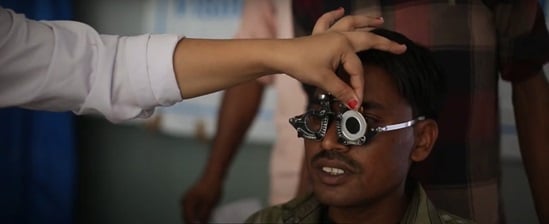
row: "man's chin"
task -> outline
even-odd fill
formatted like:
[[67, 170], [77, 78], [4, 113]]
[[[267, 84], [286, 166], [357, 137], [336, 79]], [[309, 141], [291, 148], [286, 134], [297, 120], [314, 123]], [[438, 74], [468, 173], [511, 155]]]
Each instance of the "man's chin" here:
[[352, 197], [351, 195], [347, 195], [345, 191], [331, 190], [320, 189], [318, 190], [314, 190], [314, 193], [316, 198], [321, 204], [329, 206], [340, 207], [346, 207], [351, 206], [353, 205], [353, 201], [357, 199], [356, 197]]

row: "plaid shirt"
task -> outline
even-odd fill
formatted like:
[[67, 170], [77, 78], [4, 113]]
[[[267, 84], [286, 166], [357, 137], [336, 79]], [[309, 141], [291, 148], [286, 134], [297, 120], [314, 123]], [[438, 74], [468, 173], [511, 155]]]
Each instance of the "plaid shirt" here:
[[[444, 70], [448, 78], [448, 95], [439, 120], [440, 134], [435, 148], [428, 159], [412, 169], [415, 176], [423, 184], [435, 205], [463, 217], [473, 219], [480, 223], [503, 223], [500, 196], [500, 132], [497, 83], [499, 73], [504, 80], [518, 82], [536, 74], [547, 60], [549, 52], [549, 42], [543, 14], [536, 0], [437, 0], [355, 0], [296, 0], [294, 4], [295, 32], [298, 36], [308, 33], [317, 17], [328, 10], [342, 6], [354, 14], [364, 14], [384, 17], [384, 28], [397, 31], [432, 50], [435, 58]], [[308, 8], [312, 1], [321, 6]], [[308, 12], [312, 9], [318, 11]]]
[[[247, 219], [246, 223], [329, 223], [333, 223], [327, 214], [327, 207], [323, 205], [315, 198], [313, 194], [294, 199], [284, 204], [267, 208], [257, 212]], [[415, 186], [408, 206], [400, 222], [402, 224], [468, 224], [473, 222], [451, 214], [445, 211], [436, 209], [427, 196], [420, 184], [414, 182]]]

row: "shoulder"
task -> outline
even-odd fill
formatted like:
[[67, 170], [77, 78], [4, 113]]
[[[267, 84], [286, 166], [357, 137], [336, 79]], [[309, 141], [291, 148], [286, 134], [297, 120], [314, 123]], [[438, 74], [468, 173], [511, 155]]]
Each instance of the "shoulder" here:
[[280, 223], [281, 221], [282, 209], [280, 205], [276, 206], [274, 206], [263, 209], [251, 215], [245, 222], [246, 223]]

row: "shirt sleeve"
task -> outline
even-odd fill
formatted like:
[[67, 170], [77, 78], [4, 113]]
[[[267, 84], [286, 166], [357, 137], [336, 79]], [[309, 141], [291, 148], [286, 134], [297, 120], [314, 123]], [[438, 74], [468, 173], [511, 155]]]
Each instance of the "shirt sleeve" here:
[[100, 35], [88, 25], [71, 21], [35, 21], [27, 19], [22, 15], [0, 7], [0, 60], [0, 107], [16, 106], [25, 108], [52, 111], [72, 111], [78, 114], [98, 113], [103, 115], [109, 120], [114, 122], [141, 117], [146, 117], [151, 115], [155, 107], [171, 105], [182, 100], [173, 69], [173, 52], [177, 43], [181, 37], [174, 35], [146, 35], [126, 37], [111, 35]]
[[543, 12], [537, 0], [521, 0], [519, 1], [494, 1], [493, 8], [495, 11], [495, 19], [498, 39], [498, 64], [502, 79], [513, 82], [519, 82], [537, 74], [541, 71], [544, 64], [548, 62], [549, 58], [549, 37], [545, 21]]

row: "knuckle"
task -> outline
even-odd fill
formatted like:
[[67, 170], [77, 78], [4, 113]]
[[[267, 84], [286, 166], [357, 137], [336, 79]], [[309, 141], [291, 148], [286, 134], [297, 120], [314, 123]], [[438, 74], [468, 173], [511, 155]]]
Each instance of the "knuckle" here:
[[347, 88], [343, 88], [343, 86], [339, 86], [339, 88], [334, 91], [332, 91], [332, 93], [336, 98], [340, 99], [344, 98], [344, 96], [348, 95], [348, 91]]
[[331, 16], [328, 14], [324, 14], [319, 17], [318, 22], [323, 24], [328, 23], [329, 23], [330, 19], [331, 21]]

